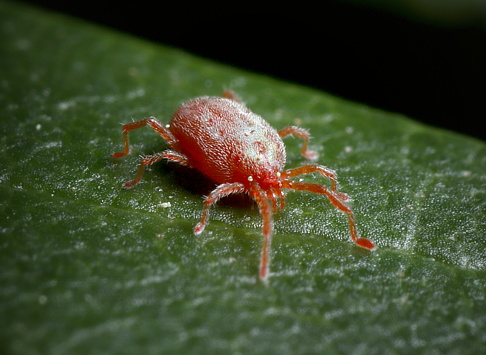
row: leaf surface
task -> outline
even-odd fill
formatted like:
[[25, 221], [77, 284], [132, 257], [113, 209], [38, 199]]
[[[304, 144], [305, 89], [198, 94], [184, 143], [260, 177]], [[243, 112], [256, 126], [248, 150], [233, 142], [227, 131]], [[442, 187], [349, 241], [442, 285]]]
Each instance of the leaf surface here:
[[[407, 118], [353, 103], [312, 90], [216, 64], [184, 53], [51, 13], [8, 2], [0, 2], [0, 147], [0, 306], [0, 339], [9, 353], [85, 354], [90, 353], [268, 354], [325, 353], [481, 353], [486, 342], [486, 145], [481, 141], [425, 126]], [[289, 191], [286, 209], [275, 216], [270, 286], [266, 287], [256, 280], [261, 244], [261, 221], [256, 207], [242, 198], [223, 202], [212, 210], [211, 221], [202, 235], [195, 237], [192, 232], [202, 210], [202, 197], [212, 187], [194, 171], [162, 162], [145, 173], [142, 183], [125, 192], [120, 184], [135, 177], [140, 155], [162, 150], [167, 145], [149, 128], [132, 132], [133, 155], [115, 162], [110, 155], [122, 149], [121, 124], [153, 115], [166, 123], [182, 101], [201, 95], [219, 95], [225, 87], [235, 90], [251, 108], [277, 128], [296, 123], [311, 130], [311, 148], [319, 152], [318, 162], [338, 171], [342, 191], [350, 195], [361, 235], [373, 240], [379, 248], [372, 254], [349, 243], [346, 218], [321, 196]], [[288, 168], [308, 163], [299, 154], [300, 140], [286, 137]], [[305, 176], [308, 181], [329, 183], [317, 175]]]

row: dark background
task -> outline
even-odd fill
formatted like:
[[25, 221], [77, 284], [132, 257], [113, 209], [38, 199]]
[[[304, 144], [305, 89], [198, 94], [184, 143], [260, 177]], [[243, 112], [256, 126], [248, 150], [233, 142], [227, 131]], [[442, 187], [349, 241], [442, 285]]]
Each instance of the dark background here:
[[224, 63], [323, 90], [344, 98], [387, 110], [402, 113], [426, 123], [445, 128], [486, 140], [485, 118], [486, 113], [486, 21], [482, 14], [441, 18], [416, 17], [374, 6], [365, 6], [363, 1], [346, 1], [332, 0], [308, 3], [291, 1], [288, 5], [281, 4], [271, 7], [262, 1], [257, 5], [247, 2], [225, 2], [218, 5], [207, 2], [158, 2], [142, 0], [134, 2], [116, 3], [89, 0], [76, 3], [52, 0], [31, 0], [30, 3], [78, 17], [158, 42], [183, 49], [189, 52]]

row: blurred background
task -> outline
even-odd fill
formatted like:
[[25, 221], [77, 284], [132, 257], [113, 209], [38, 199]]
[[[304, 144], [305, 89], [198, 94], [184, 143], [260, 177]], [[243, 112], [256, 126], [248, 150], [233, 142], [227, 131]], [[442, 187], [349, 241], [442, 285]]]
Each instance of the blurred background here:
[[486, 128], [482, 128], [486, 117], [486, 0], [325, 0], [317, 2], [292, 1], [273, 4], [261, 1], [257, 4], [250, 2], [159, 2], [143, 0], [125, 3], [87, 0], [80, 2], [70, 2], [55, 0], [26, 0], [25, 2], [67, 14], [196, 54], [223, 63], [326, 91], [340, 97], [394, 112], [402, 113], [422, 122], [466, 134], [486, 140]]

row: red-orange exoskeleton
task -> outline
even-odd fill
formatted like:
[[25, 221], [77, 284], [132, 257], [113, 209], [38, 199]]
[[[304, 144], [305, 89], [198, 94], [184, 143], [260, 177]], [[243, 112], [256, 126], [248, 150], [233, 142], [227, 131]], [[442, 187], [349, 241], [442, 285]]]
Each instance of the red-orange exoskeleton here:
[[[347, 195], [338, 191], [337, 177], [334, 171], [321, 165], [313, 164], [287, 170], [283, 170], [286, 160], [286, 153], [282, 138], [292, 134], [304, 140], [301, 155], [309, 159], [315, 158], [317, 154], [308, 149], [309, 132], [293, 125], [276, 131], [260, 116], [252, 112], [229, 91], [225, 91], [222, 97], [199, 97], [186, 102], [176, 111], [167, 128], [154, 117], [123, 125], [124, 151], [112, 154], [116, 159], [130, 154], [128, 131], [148, 125], [169, 143], [170, 149], [143, 158], [136, 178], [123, 184], [126, 189], [133, 187], [140, 181], [145, 166], [164, 159], [197, 169], [219, 185], [205, 198], [201, 221], [195, 226], [194, 231], [196, 235], [200, 234], [208, 223], [210, 207], [221, 198], [231, 194], [240, 193], [248, 194], [257, 204], [263, 219], [263, 244], [261, 256], [259, 276], [261, 280], [266, 281], [269, 273], [269, 255], [273, 225], [272, 215], [285, 206], [285, 195], [283, 189], [302, 190], [325, 195], [335, 207], [347, 214], [351, 238], [358, 246], [372, 250], [376, 247], [370, 240], [359, 237], [351, 208], [346, 204]], [[293, 181], [294, 176], [316, 172], [331, 180], [331, 189], [320, 184]]]

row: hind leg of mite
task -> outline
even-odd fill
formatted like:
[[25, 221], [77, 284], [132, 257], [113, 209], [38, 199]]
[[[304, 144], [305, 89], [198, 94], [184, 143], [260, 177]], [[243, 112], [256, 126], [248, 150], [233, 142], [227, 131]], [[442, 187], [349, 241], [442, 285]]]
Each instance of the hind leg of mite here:
[[118, 159], [130, 154], [130, 147], [129, 143], [128, 132], [148, 125], [155, 131], [173, 147], [177, 144], [177, 141], [170, 131], [165, 127], [154, 117], [150, 117], [139, 121], [130, 123], [123, 125], [123, 129], [122, 134], [124, 142], [124, 148], [123, 152], [117, 152], [113, 154], [114, 158]]
[[146, 166], [154, 164], [163, 159], [164, 159], [184, 165], [188, 166], [189, 164], [187, 157], [180, 153], [172, 150], [165, 150], [165, 151], [144, 157], [141, 162], [135, 179], [126, 182], [121, 186], [125, 189], [129, 189], [133, 187], [140, 182], [144, 171]]
[[[126, 156], [131, 153], [128, 135], [128, 132], [148, 125], [173, 147], [177, 146], [177, 141], [170, 131], [165, 127], [155, 118], [151, 117], [152, 118], [147, 118], [140, 121], [129, 123], [124, 125], [122, 134], [124, 142], [124, 148], [123, 152], [117, 152], [113, 154], [113, 158], [118, 159]], [[184, 165], [187, 163], [187, 158], [178, 152], [168, 150], [164, 152], [144, 157], [139, 167], [136, 178], [123, 184], [122, 187], [128, 189], [136, 185], [141, 179], [145, 166], [153, 164], [164, 158], [179, 162]], [[171, 159], [173, 155], [175, 158]]]

